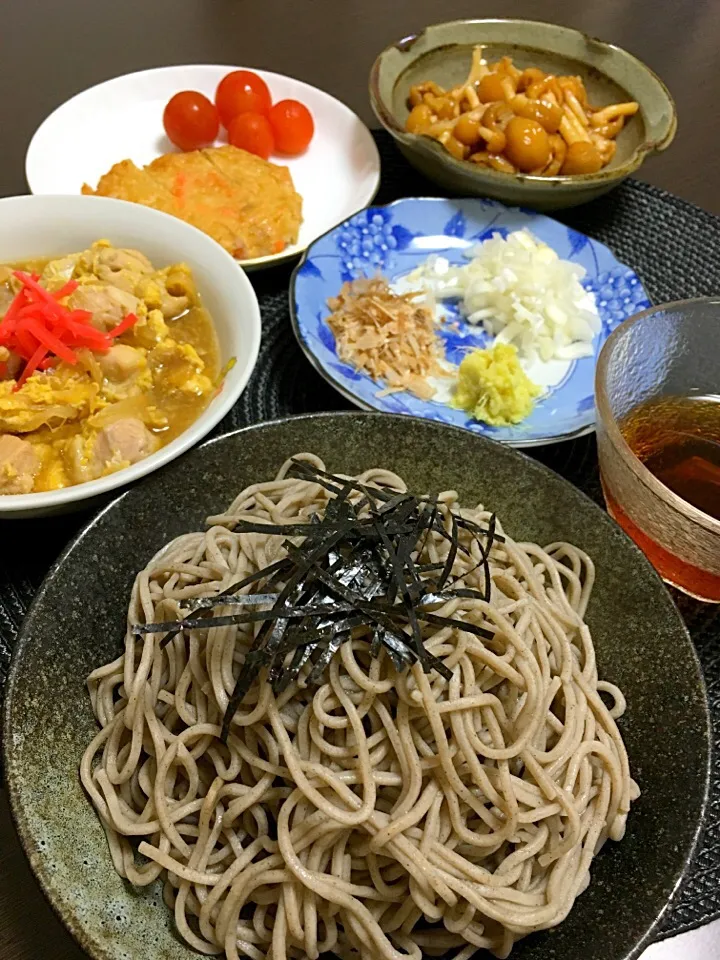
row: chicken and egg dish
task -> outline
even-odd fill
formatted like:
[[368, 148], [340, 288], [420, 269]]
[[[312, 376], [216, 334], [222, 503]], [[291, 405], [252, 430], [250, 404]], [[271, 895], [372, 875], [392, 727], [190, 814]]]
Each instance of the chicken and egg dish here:
[[241, 260], [276, 254], [297, 242], [302, 216], [302, 198], [295, 190], [289, 169], [229, 145], [160, 156], [141, 169], [128, 159], [115, 164], [100, 180], [95, 190], [86, 184], [82, 189], [83, 194], [111, 197], [142, 204], [183, 219], [212, 237], [233, 256]]
[[117, 248], [101, 240], [86, 250], [55, 259], [0, 265], [0, 494], [22, 494], [53, 490], [105, 476], [145, 458], [183, 432], [207, 406], [218, 384], [219, 354], [213, 322], [202, 305], [189, 268], [181, 263], [158, 269], [139, 251]]

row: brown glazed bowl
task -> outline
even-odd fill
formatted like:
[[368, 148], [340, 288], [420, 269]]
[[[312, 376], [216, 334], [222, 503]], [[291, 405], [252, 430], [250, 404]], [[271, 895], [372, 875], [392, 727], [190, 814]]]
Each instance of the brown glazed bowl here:
[[[642, 62], [622, 49], [566, 27], [548, 23], [515, 19], [469, 19], [436, 24], [385, 48], [372, 66], [369, 84], [371, 104], [379, 121], [395, 139], [400, 150], [417, 169], [444, 189], [457, 194], [492, 197], [509, 204], [550, 211], [578, 205], [603, 194], [637, 171], [647, 156], [667, 149], [676, 134], [677, 118], [674, 102], [664, 83]], [[408, 115], [407, 98], [411, 85], [431, 79], [448, 88], [463, 80], [469, 70], [472, 50], [476, 44], [483, 44], [488, 61], [509, 55], [520, 67], [536, 66], [550, 73], [580, 75], [585, 83], [591, 101], [601, 105], [632, 100], [639, 102], [640, 111], [619, 134], [616, 154], [610, 164], [595, 174], [546, 177], [524, 174], [505, 174], [454, 158], [440, 143], [430, 137], [408, 133], [404, 126]]]
[[113, 871], [104, 831], [81, 786], [77, 766], [96, 729], [84, 681], [91, 669], [116, 657], [122, 649], [129, 592], [137, 571], [171, 538], [203, 527], [205, 517], [224, 508], [246, 484], [272, 477], [289, 455], [314, 450], [332, 471], [355, 473], [377, 464], [398, 472], [417, 493], [456, 489], [465, 503], [483, 503], [497, 512], [510, 535], [546, 543], [566, 538], [593, 556], [598, 576], [587, 615], [602, 677], [621, 685], [629, 707], [620, 722], [633, 773], [643, 793], [629, 815], [624, 841], [607, 844], [593, 864], [591, 883], [561, 926], [517, 943], [512, 960], [627, 960], [638, 956], [678, 885], [694, 849], [707, 799], [710, 734], [705, 687], [693, 646], [669, 594], [643, 555], [601, 508], [547, 468], [508, 447], [463, 430], [403, 416], [350, 412], [304, 416], [250, 427], [212, 441], [123, 495], [97, 516], [68, 548], [44, 583], [26, 619], [11, 667], [4, 720], [4, 760], [11, 805], [24, 850], [49, 901], [85, 950], [97, 960], [196, 960], [198, 955], [174, 934], [171, 912], [164, 906], [158, 884], [135, 891]]

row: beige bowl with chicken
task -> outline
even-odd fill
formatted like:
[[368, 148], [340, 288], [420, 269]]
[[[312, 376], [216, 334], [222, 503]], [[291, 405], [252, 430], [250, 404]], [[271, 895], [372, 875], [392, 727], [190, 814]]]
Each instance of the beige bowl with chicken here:
[[[430, 26], [387, 47], [376, 59], [370, 74], [370, 100], [375, 113], [410, 163], [448, 192], [491, 197], [509, 204], [545, 210], [574, 206], [601, 196], [637, 170], [646, 158], [669, 147], [675, 135], [677, 120], [674, 102], [665, 85], [647, 66], [625, 50], [569, 28], [548, 23], [510, 19], [458, 20]], [[595, 172], [570, 175], [536, 175], [526, 172], [503, 172], [454, 156], [434, 137], [408, 131], [406, 126], [410, 111], [409, 96], [413, 87], [430, 81], [449, 91], [464, 81], [470, 70], [474, 47], [482, 47], [484, 59], [494, 63], [507, 56], [518, 69], [536, 68], [548, 75], [580, 78], [592, 105], [599, 107], [635, 101], [640, 109], [621, 128], [610, 162]]]
[[[0, 519], [29, 517], [84, 508], [170, 462], [202, 439], [223, 418], [241, 395], [257, 360], [261, 330], [258, 300], [243, 270], [217, 243], [191, 226], [152, 209], [111, 199], [78, 196], [23, 196], [0, 200], [0, 329], [23, 282], [3, 264], [21, 264], [67, 310], [80, 310], [93, 338], [100, 332], [111, 346], [73, 348], [74, 362], [62, 362], [51, 352], [35, 372], [28, 374], [28, 361], [0, 334]], [[61, 290], [70, 278], [75, 288], [60, 298]], [[127, 328], [126, 318], [138, 318]]]

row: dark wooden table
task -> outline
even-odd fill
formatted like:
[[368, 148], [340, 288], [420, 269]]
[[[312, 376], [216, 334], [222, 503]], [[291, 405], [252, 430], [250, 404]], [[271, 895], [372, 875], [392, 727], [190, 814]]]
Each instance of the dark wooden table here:
[[[673, 148], [643, 166], [642, 177], [720, 215], [720, 116], [715, 99], [720, 21], [720, 0], [607, 0], [593, 4], [576, 0], [517, 0], [512, 4], [463, 0], [305, 0], [127, 0], [114, 4], [92, 0], [1, 0], [0, 9], [0, 196], [25, 193], [24, 156], [30, 137], [45, 115], [67, 98], [93, 84], [119, 74], [159, 65], [203, 62], [250, 65], [292, 75], [336, 94], [369, 123], [373, 122], [366, 92], [368, 70], [377, 52], [388, 43], [438, 20], [476, 16], [517, 16], [559, 22], [621, 45], [649, 64], [665, 80], [676, 100], [681, 125]], [[4, 792], [0, 790], [0, 956], [5, 960], [80, 960], [84, 957], [44, 903], [22, 855], [11, 824]], [[720, 960], [720, 926], [719, 922], [651, 948], [642, 960]]]

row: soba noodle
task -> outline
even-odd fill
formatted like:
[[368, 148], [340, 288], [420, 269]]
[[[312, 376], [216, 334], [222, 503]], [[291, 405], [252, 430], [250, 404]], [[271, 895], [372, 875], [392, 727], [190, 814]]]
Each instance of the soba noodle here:
[[[232, 531], [238, 517], [275, 523], [306, 522], [332, 497], [319, 483], [287, 477], [288, 461], [274, 480], [247, 487], [223, 515], [210, 518], [207, 531], [183, 535], [162, 549], [137, 577], [130, 601], [125, 651], [118, 659], [92, 672], [87, 683], [100, 730], [82, 758], [81, 778], [106, 829], [115, 870], [137, 886], [164, 877], [164, 892], [181, 936], [200, 953], [257, 959], [316, 958], [327, 950], [346, 960], [400, 960], [447, 953], [464, 960], [481, 947], [507, 958], [516, 939], [562, 922], [588, 883], [591, 861], [607, 837], [621, 840], [630, 803], [638, 796], [616, 721], [626, 707], [620, 689], [598, 678], [591, 635], [583, 619], [595, 576], [592, 560], [571, 544], [495, 543], [491, 552], [492, 601], [456, 598], [438, 613], [485, 626], [495, 637], [488, 641], [456, 628], [424, 629], [424, 645], [452, 671], [451, 681], [416, 665], [398, 674], [384, 650], [373, 658], [364, 639], [349, 640], [336, 652], [321, 686], [312, 689], [295, 682], [279, 696], [261, 675], [233, 718], [227, 745], [220, 741], [222, 719], [256, 624], [185, 631], [161, 648], [159, 634], [138, 637], [131, 626], [181, 617], [192, 599], [213, 596], [284, 555], [283, 537]], [[440, 494], [440, 510], [448, 523], [451, 511], [485, 524], [490, 516], [482, 507], [462, 510], [453, 491]], [[472, 558], [458, 552], [452, 574], [475, 587], [484, 575]], [[447, 558], [448, 540], [433, 534], [423, 546], [423, 562], [436, 563]], [[405, 490], [400, 477], [376, 468], [361, 475], [363, 483]], [[299, 456], [322, 468], [316, 456]]]

